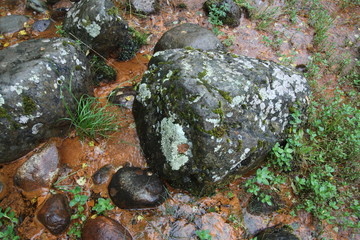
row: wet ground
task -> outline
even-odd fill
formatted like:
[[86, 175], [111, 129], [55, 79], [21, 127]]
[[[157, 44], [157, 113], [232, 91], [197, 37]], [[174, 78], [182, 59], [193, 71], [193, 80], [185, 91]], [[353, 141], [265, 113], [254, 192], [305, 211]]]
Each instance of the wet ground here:
[[[316, 239], [320, 233], [317, 225], [308, 213], [303, 213], [293, 218], [289, 213], [294, 197], [285, 195], [279, 192], [283, 208], [267, 216], [256, 216], [249, 214], [246, 208], [251, 197], [241, 186], [248, 176], [244, 176], [223, 189], [219, 189], [216, 195], [199, 199], [167, 186], [171, 197], [157, 209], [137, 210], [124, 210], [116, 208], [107, 214], [124, 225], [136, 239], [181, 239], [185, 232], [209, 229], [213, 239], [250, 239], [255, 232], [266, 227], [278, 225], [291, 225], [296, 235], [303, 239]], [[116, 169], [126, 164], [146, 168], [146, 162], [141, 152], [131, 111], [127, 109], [117, 110], [122, 117], [121, 129], [109, 139], [93, 141], [89, 140], [80, 140], [73, 131], [64, 139], [52, 139], [59, 149], [63, 176], [72, 172], [77, 172], [60, 183], [77, 186], [76, 180], [85, 177], [86, 183], [82, 186], [86, 194], [90, 196], [87, 206], [88, 210], [94, 205], [94, 199], [100, 196], [108, 199], [107, 185], [94, 186], [91, 176], [104, 165], [111, 164]], [[290, 25], [288, 15], [280, 15], [273, 28], [278, 31], [278, 36], [285, 40], [278, 46], [271, 46], [264, 41], [264, 36], [274, 39], [268, 32], [256, 30], [256, 23], [242, 16], [240, 26], [232, 29], [225, 27], [219, 28], [225, 34], [218, 37], [222, 40], [231, 40], [232, 44], [227, 48], [234, 53], [279, 62], [289, 59], [291, 66], [306, 65], [313, 50], [312, 40], [313, 30], [307, 24], [307, 14], [300, 12], [297, 24]], [[125, 62], [118, 62], [113, 59], [108, 59], [108, 64], [114, 67], [118, 74], [115, 82], [101, 85], [94, 89], [94, 96], [105, 97], [115, 88], [121, 86], [131, 86], [134, 81], [138, 82], [146, 69], [155, 44], [165, 31], [181, 23], [189, 22], [198, 24], [208, 29], [212, 27], [201, 8], [203, 0], [187, 1], [161, 1], [161, 13], [143, 18], [127, 11], [125, 15], [131, 26], [148, 34], [148, 42], [132, 60]], [[6, 196], [0, 203], [0, 207], [5, 208], [9, 205], [20, 219], [18, 233], [21, 239], [70, 239], [65, 233], [59, 236], [52, 236], [35, 217], [37, 208], [51, 195], [49, 189], [34, 193], [24, 193], [13, 185], [13, 177], [15, 170], [33, 154], [35, 151], [10, 164], [0, 166], [0, 177], [7, 185]], [[3, 16], [11, 13], [32, 16], [24, 33], [17, 33], [1, 36], [1, 48], [29, 39], [51, 37], [55, 36], [55, 25], [62, 21], [54, 22], [45, 33], [32, 32], [30, 26], [35, 20], [47, 18], [48, 14], [38, 14], [25, 8], [24, 1], [19, 1], [14, 5], [8, 0], [1, 0], [0, 14]], [[331, 0], [325, 5], [337, 13], [333, 28], [329, 29], [338, 51], [346, 50], [344, 43], [347, 38], [356, 43], [356, 34], [359, 34], [359, 23], [353, 23], [355, 9], [351, 12], [339, 9]], [[331, 239], [349, 239], [349, 233], [340, 231], [336, 232], [327, 226], [322, 236]], [[326, 75], [318, 83], [327, 87], [329, 94], [337, 85], [337, 76]], [[187, 9], [181, 9], [176, 6], [182, 2], [187, 5]], [[274, 1], [275, 5], [282, 2]], [[91, 217], [89, 210], [86, 214]]]

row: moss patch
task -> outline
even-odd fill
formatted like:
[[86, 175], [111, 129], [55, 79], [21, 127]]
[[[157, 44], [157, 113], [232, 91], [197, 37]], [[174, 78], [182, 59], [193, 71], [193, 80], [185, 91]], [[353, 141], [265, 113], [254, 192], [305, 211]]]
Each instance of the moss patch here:
[[230, 96], [229, 92], [224, 91], [222, 90], [218, 90], [219, 94], [228, 102], [231, 104], [232, 103], [232, 99], [234, 99]]
[[5, 108], [1, 107], [0, 108], [0, 118], [8, 118], [6, 119], [10, 120], [10, 116]]
[[36, 104], [33, 99], [32, 100], [29, 96], [23, 95], [22, 97], [23, 107], [23, 111], [25, 115], [29, 115], [33, 113], [36, 109]]

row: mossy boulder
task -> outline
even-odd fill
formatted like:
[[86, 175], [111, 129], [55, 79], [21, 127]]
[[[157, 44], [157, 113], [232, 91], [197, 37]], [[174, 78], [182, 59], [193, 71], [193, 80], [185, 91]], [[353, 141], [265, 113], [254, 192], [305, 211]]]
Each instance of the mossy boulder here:
[[231, 178], [239, 174], [244, 174], [258, 166], [271, 150], [275, 143], [285, 139], [291, 117], [291, 111], [295, 106], [303, 113], [307, 106], [307, 97], [310, 93], [306, 79], [293, 70], [273, 62], [260, 60], [228, 53], [180, 49], [172, 49], [157, 52], [149, 63], [149, 67], [137, 89], [138, 93], [133, 108], [137, 129], [141, 145], [151, 167], [155, 169], [173, 185], [201, 195], [207, 193], [224, 184]]
[[105, 57], [111, 56], [116, 57], [120, 60], [130, 60], [135, 54], [139, 47], [134, 39], [126, 21], [120, 16], [118, 9], [111, 0], [84, 0], [75, 4], [68, 12], [64, 20], [64, 29], [71, 38], [78, 39], [83, 42], [93, 50]]
[[[63, 136], [68, 131], [68, 123], [59, 120], [68, 116], [64, 102], [71, 110], [77, 106], [74, 98], [78, 98], [83, 94], [89, 94], [92, 90], [90, 83], [91, 79], [87, 60], [85, 54], [80, 51], [74, 41], [64, 38], [58, 39], [47, 39], [31, 40], [12, 46], [0, 51], [0, 133], [0, 163], [12, 162], [30, 151], [40, 143], [51, 137]], [[71, 84], [71, 94], [67, 89]]]

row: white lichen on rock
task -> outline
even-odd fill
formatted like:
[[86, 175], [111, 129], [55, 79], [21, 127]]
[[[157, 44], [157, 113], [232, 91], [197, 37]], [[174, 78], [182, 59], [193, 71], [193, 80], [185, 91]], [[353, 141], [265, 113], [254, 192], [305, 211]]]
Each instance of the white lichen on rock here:
[[[186, 138], [185, 133], [182, 126], [174, 122], [175, 120], [173, 116], [169, 118], [163, 118], [160, 124], [161, 144], [161, 149], [167, 161], [173, 170], [178, 170], [189, 161], [189, 157], [192, 157], [192, 143]], [[179, 152], [178, 147], [182, 145], [187, 145], [188, 149], [184, 152]]]
[[86, 26], [85, 29], [90, 36], [94, 38], [98, 36], [100, 33], [101, 28], [96, 22], [92, 22], [91, 24]]
[[0, 106], [2, 106], [5, 102], [5, 101], [1, 94], [0, 95]]
[[146, 105], [145, 100], [146, 102], [146, 100], [151, 98], [151, 91], [148, 89], [147, 84], [143, 83], [141, 84], [140, 84], [138, 89], [138, 93], [136, 97], [138, 101], [140, 101], [145, 107]]

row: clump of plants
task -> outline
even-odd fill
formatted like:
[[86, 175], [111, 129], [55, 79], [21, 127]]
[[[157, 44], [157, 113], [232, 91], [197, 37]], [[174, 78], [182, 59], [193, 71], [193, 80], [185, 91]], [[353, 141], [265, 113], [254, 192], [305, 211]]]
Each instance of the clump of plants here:
[[309, 120], [305, 127], [301, 128], [302, 122], [299, 111], [293, 111], [290, 136], [284, 144], [276, 144], [273, 149], [272, 154], [266, 166], [258, 169], [255, 176], [245, 183], [248, 192], [253, 193], [263, 202], [271, 204], [269, 195], [261, 195], [261, 188], [279, 189], [281, 184], [286, 183], [292, 187], [292, 191], [297, 197], [296, 206], [292, 212], [293, 214], [302, 209], [312, 214], [320, 220], [325, 220], [336, 225], [353, 228], [360, 226], [358, 220], [359, 216], [359, 202], [353, 198], [357, 193], [357, 180], [359, 176], [360, 165], [359, 161], [360, 151], [360, 110], [355, 106], [345, 101], [343, 97], [344, 92], [338, 91], [334, 100], [325, 99], [313, 100], [309, 110]]
[[97, 137], [101, 137], [108, 138], [110, 134], [118, 130], [120, 122], [119, 115], [115, 112], [108, 110], [111, 105], [107, 102], [104, 104], [101, 103], [99, 98], [87, 95], [82, 95], [79, 100], [73, 96], [76, 103], [76, 107], [74, 111], [64, 102], [68, 115], [68, 117], [63, 119], [71, 122], [71, 125], [75, 127], [76, 134], [82, 138], [87, 137], [91, 139], [96, 139]]
[[4, 211], [1, 207], [0, 210], [0, 239], [9, 240], [16, 240], [21, 238], [16, 234], [16, 226], [19, 222], [15, 215], [15, 214], [11, 209], [10, 207], [7, 207]]

